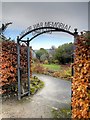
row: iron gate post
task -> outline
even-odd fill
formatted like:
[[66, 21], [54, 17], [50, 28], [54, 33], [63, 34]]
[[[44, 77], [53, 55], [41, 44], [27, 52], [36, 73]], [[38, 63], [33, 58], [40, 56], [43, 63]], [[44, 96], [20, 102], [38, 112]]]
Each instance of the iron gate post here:
[[17, 70], [18, 68], [18, 75], [17, 73], [18, 77], [18, 100], [22, 99], [21, 98], [21, 91], [20, 78], [20, 46], [19, 35], [17, 38], [17, 56], [18, 62], [17, 60], [18, 64], [17, 62], [18, 65], [17, 68], [18, 66]]
[[[76, 49], [75, 44], [77, 41], [76, 40], [77, 34], [78, 36], [77, 28], [73, 29], [75, 30], [74, 35], [74, 51]], [[73, 66], [72, 68], [72, 76], [74, 75], [74, 71], [75, 73]], [[73, 54], [73, 60], [75, 58], [75, 54]]]
[[[73, 65], [71, 68], [71, 76], [75, 75], [74, 74]], [[71, 61], [73, 64], [74, 55], [73, 53], [71, 56]]]
[[28, 65], [28, 96], [30, 96], [30, 50], [29, 43], [29, 39], [27, 37], [27, 57], [28, 61], [27, 59]]
[[[77, 28], [73, 29], [75, 30], [74, 35], [74, 44], [78, 41], [76, 41], [77, 34], [78, 36]], [[74, 45], [74, 50], [75, 50], [75, 46]]]

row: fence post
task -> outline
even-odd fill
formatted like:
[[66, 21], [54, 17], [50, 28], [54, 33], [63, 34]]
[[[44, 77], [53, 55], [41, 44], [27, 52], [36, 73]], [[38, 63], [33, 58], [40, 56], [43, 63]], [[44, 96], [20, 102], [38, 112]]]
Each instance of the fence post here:
[[18, 62], [17, 60], [18, 64], [17, 62], [18, 66], [17, 64], [18, 69], [17, 67], [18, 71], [18, 100], [22, 99], [21, 98], [21, 91], [20, 78], [20, 42], [19, 44], [20, 40], [19, 42], [19, 35], [17, 38], [17, 56]]
[[[73, 77], [74, 74], [73, 65], [71, 68], [71, 74]], [[73, 64], [74, 59], [73, 61], [74, 57], [74, 54], [72, 54], [71, 57], [71, 61]]]
[[[75, 30], [74, 35], [74, 52], [75, 50], [75, 43], [77, 42], [76, 39], [78, 34], [77, 29], [78, 28], [73, 29]], [[72, 66], [72, 77], [74, 74], [74, 68]], [[75, 57], [75, 52], [73, 55], [73, 60]]]
[[[78, 34], [77, 29], [73, 29], [75, 30], [74, 35], [74, 49], [73, 47], [74, 51], [75, 52], [76, 47], [75, 49], [76, 38]], [[73, 98], [72, 94], [73, 96], [73, 91], [71, 91], [71, 110], [73, 110], [72, 107], [72, 96]], [[73, 76], [75, 72], [73, 66], [72, 67], [72, 76]], [[73, 60], [75, 63], [74, 57], [75, 59], [75, 53], [72, 54]], [[73, 85], [73, 80], [72, 82], [71, 89]]]
[[[77, 29], [78, 28], [73, 29], [75, 30], [74, 35], [74, 43], [76, 43], [76, 38], [78, 34]], [[75, 50], [75, 47], [74, 48]]]
[[30, 78], [32, 78], [32, 46], [30, 46]]
[[28, 65], [28, 96], [30, 96], [30, 51], [29, 42], [27, 38], [27, 53]]

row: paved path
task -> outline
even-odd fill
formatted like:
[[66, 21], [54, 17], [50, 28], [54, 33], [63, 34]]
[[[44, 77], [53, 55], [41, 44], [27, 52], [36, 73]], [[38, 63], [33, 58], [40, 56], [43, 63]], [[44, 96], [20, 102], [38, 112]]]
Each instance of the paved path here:
[[37, 94], [32, 97], [28, 98], [28, 96], [26, 99], [26, 97], [21, 100], [22, 101], [18, 101], [12, 100], [4, 101], [2, 105], [2, 117], [7, 118], [52, 118], [52, 114], [51, 113], [52, 107], [59, 108], [68, 107], [68, 104], [72, 103], [71, 102], [71, 82], [63, 80], [58, 79], [60, 78], [56, 78], [46, 75], [38, 75], [40, 74], [34, 76], [39, 76], [37, 77], [45, 82], [45, 87], [41, 90], [38, 92], [37, 93]]

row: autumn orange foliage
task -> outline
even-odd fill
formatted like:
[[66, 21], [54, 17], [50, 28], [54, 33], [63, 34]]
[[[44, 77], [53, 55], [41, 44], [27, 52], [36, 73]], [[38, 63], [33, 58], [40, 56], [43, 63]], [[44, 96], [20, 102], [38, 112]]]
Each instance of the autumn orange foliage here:
[[83, 35], [80, 36], [79, 37], [78, 35], [77, 40], [75, 44], [76, 48], [75, 51], [74, 66], [74, 75], [72, 83], [72, 118], [80, 119], [85, 118], [90, 118], [89, 107], [90, 104], [89, 99], [89, 91], [88, 93], [90, 78], [90, 45], [86, 44], [90, 42], [90, 39], [86, 39]]
[[[10, 41], [3, 41], [2, 44], [2, 51], [0, 55], [0, 63], [1, 61], [0, 68], [0, 75], [1, 73], [0, 78], [0, 94], [3, 93], [8, 92], [8, 88], [12, 86], [15, 87], [16, 84], [17, 86], [17, 43]], [[21, 45], [20, 48], [21, 49], [20, 52], [20, 57], [21, 61], [20, 59], [21, 63], [20, 61], [21, 67], [21, 78], [22, 80], [26, 80], [27, 78], [27, 47], [25, 45]], [[2, 86], [2, 91], [1, 89]]]

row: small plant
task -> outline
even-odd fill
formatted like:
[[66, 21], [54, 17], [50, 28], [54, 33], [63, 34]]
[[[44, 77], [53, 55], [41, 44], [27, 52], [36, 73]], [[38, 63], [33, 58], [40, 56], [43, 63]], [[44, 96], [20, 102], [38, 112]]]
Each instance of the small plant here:
[[44, 68], [41, 64], [37, 63], [38, 64], [35, 64], [33, 68], [33, 72], [39, 73], [43, 73], [44, 72]]
[[48, 64], [48, 60], [46, 60], [45, 59], [44, 64]]
[[54, 60], [54, 64], [59, 64], [59, 61], [58, 60]]
[[63, 78], [68, 80], [71, 79], [72, 79], [71, 72], [71, 68], [70, 67], [66, 67], [65, 69], [65, 65], [63, 68], [62, 66], [60, 71], [55, 71], [52, 75], [52, 76], [57, 77]]
[[68, 68], [68, 69], [64, 71], [65, 75], [65, 77], [68, 77], [66, 78], [71, 77], [71, 68]]
[[71, 110], [69, 109], [63, 108], [65, 109], [53, 109], [52, 112], [54, 118], [71, 118]]
[[35, 76], [34, 76], [31, 81], [30, 87], [30, 91], [32, 95], [36, 93], [38, 90], [44, 87], [44, 82], [40, 80]]

